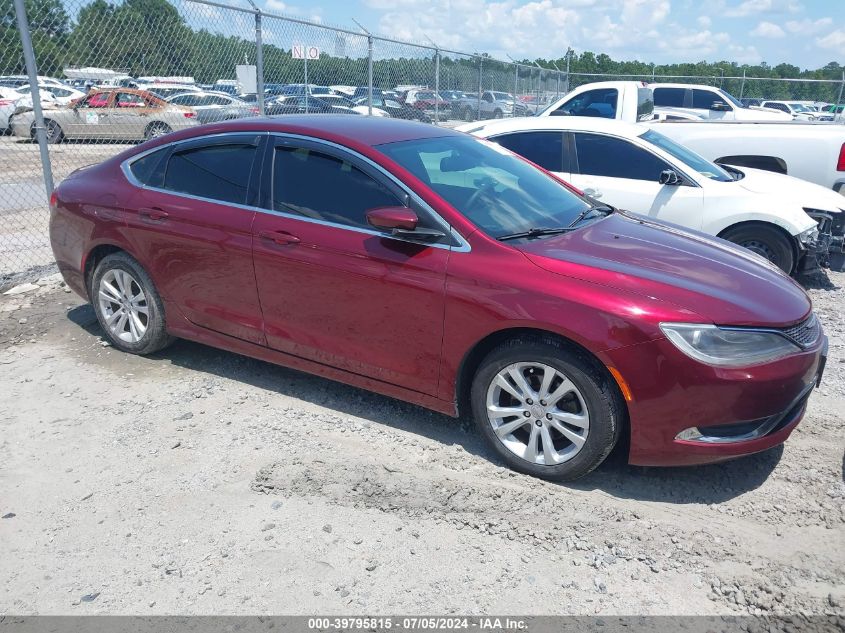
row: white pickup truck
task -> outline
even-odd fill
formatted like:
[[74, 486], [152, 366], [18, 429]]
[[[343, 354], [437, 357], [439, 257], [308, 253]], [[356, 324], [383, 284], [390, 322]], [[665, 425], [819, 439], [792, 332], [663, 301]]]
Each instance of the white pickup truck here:
[[600, 117], [632, 122], [647, 122], [656, 126], [662, 134], [688, 147], [713, 162], [767, 170], [791, 175], [832, 189], [845, 196], [845, 126], [842, 121], [829, 122], [802, 122], [798, 121], [766, 122], [704, 120], [700, 121], [682, 121], [667, 117], [662, 121], [654, 121], [654, 89], [661, 85], [632, 81], [616, 81], [584, 84], [554, 102], [537, 116], [556, 116], [567, 115]]

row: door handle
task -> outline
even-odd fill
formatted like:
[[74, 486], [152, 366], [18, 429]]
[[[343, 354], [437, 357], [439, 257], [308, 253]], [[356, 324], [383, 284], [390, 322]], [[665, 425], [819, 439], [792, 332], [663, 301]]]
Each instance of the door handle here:
[[161, 222], [167, 219], [170, 216], [167, 212], [159, 208], [143, 208], [139, 210], [140, 217], [146, 221], [155, 222]]
[[259, 236], [260, 238], [271, 241], [279, 245], [291, 245], [300, 243], [301, 239], [285, 231], [260, 231]]
[[584, 193], [591, 197], [598, 199], [602, 197], [602, 192], [596, 189], [592, 188], [584, 188]]

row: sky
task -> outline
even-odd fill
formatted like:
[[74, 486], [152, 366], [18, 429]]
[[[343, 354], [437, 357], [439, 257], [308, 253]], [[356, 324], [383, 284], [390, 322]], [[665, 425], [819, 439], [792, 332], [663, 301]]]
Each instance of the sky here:
[[845, 65], [845, 0], [405, 0], [257, 0], [265, 10], [358, 30], [355, 19], [372, 32], [423, 43], [435, 42], [440, 47], [462, 51], [487, 53], [498, 58], [562, 58], [570, 45], [577, 52], [605, 53], [617, 60], [635, 60], [657, 63], [719, 61], [755, 64], [765, 61], [773, 66], [785, 62], [803, 68], [818, 68], [832, 61]]

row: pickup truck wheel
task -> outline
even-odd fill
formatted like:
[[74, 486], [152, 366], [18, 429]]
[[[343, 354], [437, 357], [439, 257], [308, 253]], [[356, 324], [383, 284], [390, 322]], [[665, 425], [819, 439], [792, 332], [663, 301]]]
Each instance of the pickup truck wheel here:
[[500, 109], [496, 109], [494, 112], [494, 119], [499, 119], [503, 118], [503, 113]]
[[779, 229], [763, 225], [753, 225], [749, 226], [741, 226], [725, 231], [720, 237], [739, 245], [763, 257], [776, 265], [787, 274], [791, 274], [795, 266], [795, 256], [792, 245]]
[[624, 404], [608, 378], [594, 362], [555, 339], [528, 335], [511, 339], [489, 353], [482, 362], [473, 380], [471, 394], [473, 416], [479, 431], [496, 453], [514, 470], [552, 480], [571, 480], [589, 473], [607, 457], [619, 438], [624, 420]]
[[464, 121], [471, 122], [474, 120], [472, 109], [468, 107], [464, 109], [463, 116]]

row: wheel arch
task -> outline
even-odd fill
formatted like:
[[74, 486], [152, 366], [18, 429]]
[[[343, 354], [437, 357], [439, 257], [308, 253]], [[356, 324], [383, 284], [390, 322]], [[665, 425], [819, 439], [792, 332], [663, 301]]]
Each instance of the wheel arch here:
[[108, 242], [99, 244], [91, 248], [86, 254], [83, 261], [83, 278], [86, 291], [91, 300], [91, 281], [97, 264], [109, 255], [120, 252], [126, 253], [132, 257], [137, 259], [129, 250], [122, 246]]
[[788, 174], [788, 168], [785, 160], [776, 156], [750, 154], [752, 155], [730, 155], [719, 158], [714, 161], [719, 164], [725, 164], [740, 167], [746, 167], [759, 169], [776, 173], [784, 174]]
[[791, 247], [794, 260], [793, 267], [797, 266], [801, 255], [801, 251], [797, 239], [783, 227], [775, 223], [763, 220], [747, 220], [734, 223], [723, 229], [716, 236], [725, 240], [725, 235], [731, 231], [742, 228], [752, 228], [756, 226], [768, 228], [775, 230], [785, 238]]
[[552, 330], [528, 327], [510, 327], [490, 333], [475, 343], [463, 356], [457, 372], [455, 390], [456, 409], [459, 417], [470, 410], [470, 393], [473, 379], [481, 363], [488, 353], [508, 340], [523, 336], [552, 339], [581, 355], [603, 374], [623, 405], [625, 434], [629, 433], [627, 401], [617, 380], [609, 368], [599, 357], [582, 345], [572, 339]]

